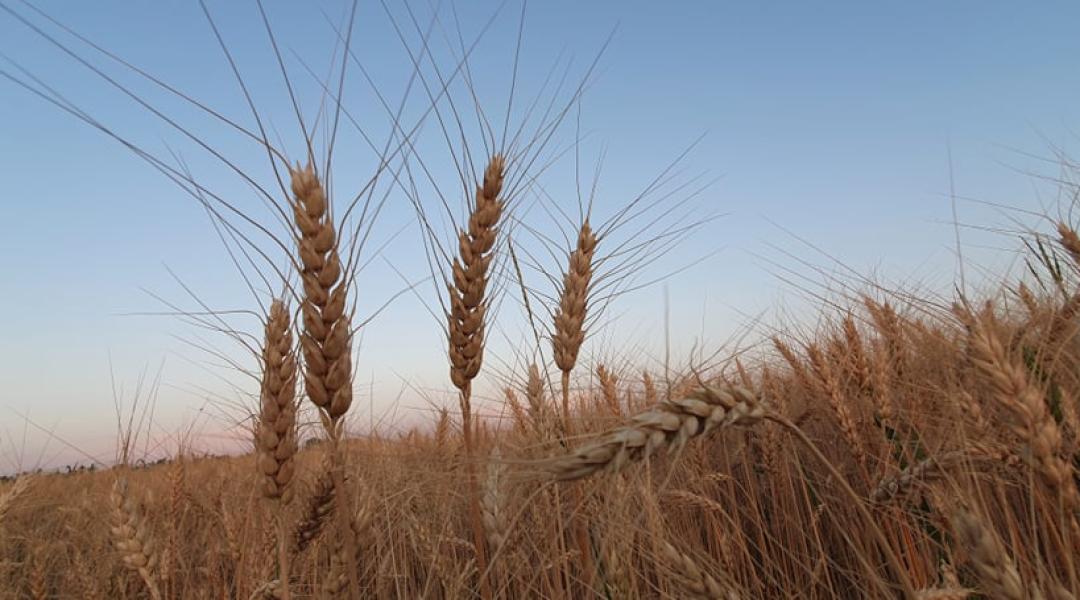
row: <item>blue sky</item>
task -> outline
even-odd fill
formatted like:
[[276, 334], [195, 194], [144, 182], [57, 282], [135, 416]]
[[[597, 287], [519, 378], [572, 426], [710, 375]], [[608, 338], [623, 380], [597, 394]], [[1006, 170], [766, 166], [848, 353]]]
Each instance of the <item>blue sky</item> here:
[[[694, 342], [718, 347], [753, 316], [774, 320], [800, 301], [800, 293], [779, 277], [785, 267], [808, 273], [800, 258], [834, 271], [838, 267], [792, 234], [856, 269], [893, 283], [946, 291], [958, 272], [949, 192], [951, 175], [961, 223], [983, 227], [1015, 227], [1014, 216], [966, 198], [1027, 210], [1058, 209], [1055, 190], [1030, 174], [1057, 174], [1052, 147], [1072, 148], [1080, 110], [1080, 41], [1073, 31], [1080, 9], [1074, 2], [1017, 3], [575, 2], [531, 2], [525, 14], [514, 118], [537, 92], [552, 65], [568, 65], [568, 82], [578, 81], [611, 31], [615, 31], [581, 100], [549, 147], [570, 148], [580, 122], [582, 179], [588, 184], [602, 155], [595, 217], [610, 217], [702, 133], [706, 135], [681, 164], [683, 181], [699, 176], [716, 182], [692, 202], [701, 215], [721, 215], [640, 274], [643, 282], [692, 264], [666, 282], [617, 298], [586, 350], [589, 359], [656, 364], [663, 346], [665, 301], [675, 350], [683, 357]], [[255, 309], [201, 207], [117, 142], [5, 80], [0, 80], [0, 164], [4, 164], [7, 228], [0, 241], [0, 270], [5, 282], [0, 321], [0, 469], [80, 459], [62, 439], [95, 456], [109, 458], [116, 429], [113, 378], [129, 403], [140, 374], [159, 375], [154, 438], [192, 426], [205, 447], [226, 447], [230, 413], [219, 410], [222, 399], [241, 398], [225, 381], [255, 389], [190, 342], [205, 340], [233, 353], [227, 342], [169, 317], [130, 314], [167, 310], [155, 295], [190, 310], [198, 308], [174, 275], [214, 309]], [[75, 30], [250, 128], [255, 124], [210, 28], [196, 3], [42, 2], [37, 5]], [[358, 354], [356, 428], [421, 421], [441, 402], [451, 405], [432, 285], [425, 283], [391, 303], [364, 331]], [[7, 14], [0, 12], [0, 51], [126, 139], [174, 164], [174, 152], [204, 184], [260, 219], [273, 219], [254, 191], [194, 144]], [[295, 119], [253, 2], [207, 3], [264, 117], [290, 156], [303, 157]], [[266, 8], [308, 118], [317, 112], [321, 89], [305, 69], [326, 73], [348, 5], [332, 1], [313, 5], [267, 1]], [[391, 189], [371, 247], [384, 249], [360, 275], [358, 313], [369, 315], [406, 285], [429, 275], [413, 210], [404, 195]], [[513, 3], [459, 2], [455, 8], [464, 38], [472, 40], [495, 15], [468, 62], [481, 105], [499, 122], [507, 101], [521, 6]], [[265, 187], [273, 186], [264, 153], [251, 143], [66, 36], [21, 5], [12, 6], [238, 163]], [[381, 4], [360, 1], [353, 47], [381, 91], [397, 101], [408, 83], [411, 61]], [[964, 253], [971, 272], [1009, 268], [1016, 239], [964, 228]], [[335, 189], [345, 194], [369, 175], [372, 156], [355, 130], [343, 129], [336, 152]], [[519, 306], [505, 301], [491, 343], [507, 364], [492, 360], [491, 389], [513, 370], [523, 331]], [[388, 119], [356, 68], [350, 69], [344, 104], [376, 139], [385, 140]], [[446, 145], [430, 121], [418, 137], [418, 151], [457, 209], [461, 195]], [[414, 3], [421, 24], [440, 6], [431, 51], [445, 72], [453, 71], [456, 32], [451, 3]], [[546, 170], [540, 184], [567, 211], [576, 206], [572, 152]], [[409, 31], [405, 4], [387, 2], [392, 18]], [[421, 115], [426, 98], [414, 90], [405, 120]], [[522, 215], [541, 228], [553, 225], [535, 205]], [[22, 416], [56, 434], [51, 440]], [[451, 90], [467, 108], [464, 87]], [[414, 32], [406, 40], [414, 52], [420, 45]]]

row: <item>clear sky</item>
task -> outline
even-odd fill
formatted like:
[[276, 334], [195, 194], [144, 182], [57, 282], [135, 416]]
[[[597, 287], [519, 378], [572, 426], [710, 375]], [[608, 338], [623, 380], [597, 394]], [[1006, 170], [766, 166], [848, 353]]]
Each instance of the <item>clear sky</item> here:
[[[899, 284], [946, 291], [958, 272], [949, 185], [956, 190], [959, 220], [966, 225], [1015, 227], [1013, 216], [968, 199], [1034, 210], [1057, 207], [1054, 191], [1030, 173], [1054, 175], [1053, 147], [1072, 148], [1080, 115], [1080, 38], [1074, 34], [1080, 8], [1075, 2], [587, 2], [533, 1], [526, 9], [511, 124], [517, 123], [554, 65], [568, 73], [563, 102], [614, 30], [581, 99], [545, 150], [571, 149], [580, 130], [581, 178], [587, 189], [602, 157], [594, 216], [599, 222], [615, 213], [699, 136], [706, 135], [680, 164], [678, 182], [716, 180], [690, 205], [703, 216], [721, 215], [640, 274], [642, 283], [690, 265], [665, 282], [617, 297], [585, 351], [587, 358], [657, 365], [663, 346], [666, 293], [674, 349], [683, 357], [694, 342], [717, 347], [757, 315], [772, 321], [801, 294], [781, 278], [786, 267], [807, 274], [803, 259], [832, 271], [839, 268], [795, 235], [854, 269]], [[209, 344], [251, 365], [234, 346], [175, 317], [132, 314], [170, 310], [162, 301], [200, 311], [179, 280], [216, 311], [257, 309], [198, 203], [118, 142], [8, 81], [0, 78], [0, 154], [6, 228], [0, 242], [0, 469], [83, 460], [77, 450], [108, 460], [116, 432], [115, 396], [130, 404], [141, 376], [158, 382], [154, 437], [192, 427], [201, 447], [226, 447], [233, 413], [221, 407], [256, 388], [199, 347]], [[358, 351], [356, 429], [428, 419], [432, 403], [452, 405], [433, 288], [413, 207], [399, 188], [385, 184], [386, 197], [358, 283], [358, 313], [369, 316], [412, 281], [423, 285], [397, 298], [364, 329]], [[197, 2], [36, 2], [63, 24], [249, 128], [255, 121]], [[4, 11], [0, 11], [0, 69], [27, 80], [23, 68], [120, 136], [175, 166], [181, 159], [202, 184], [273, 226], [273, 216], [250, 186], [181, 134]], [[501, 128], [514, 64], [521, 4], [486, 2], [417, 2], [412, 7], [422, 28], [432, 23], [431, 52], [444, 76], [452, 73], [460, 47], [484, 33], [468, 61], [470, 78], [484, 112]], [[209, 8], [271, 133], [292, 158], [305, 155], [286, 92], [255, 3], [209, 1]], [[306, 118], [314, 118], [349, 4], [266, 1], [265, 6]], [[237, 163], [266, 189], [275, 189], [264, 153], [254, 144], [74, 39], [17, 1], [10, 6]], [[355, 53], [389, 103], [399, 103], [412, 71], [408, 54], [422, 47], [403, 3], [360, 1], [352, 37]], [[554, 163], [537, 183], [551, 199], [523, 198], [521, 219], [546, 232], [554, 226], [543, 207], [576, 211], [574, 151]], [[520, 368], [523, 333], [519, 306], [508, 298], [495, 321], [489, 390]], [[372, 153], [352, 126], [343, 126], [335, 161], [335, 191], [345, 196], [371, 173]], [[388, 117], [357, 68], [347, 71], [345, 107], [380, 144], [386, 141]], [[456, 210], [463, 194], [434, 119], [417, 134], [417, 151]], [[1007, 267], [1015, 238], [963, 229], [965, 261], [993, 269]], [[414, 86], [403, 122], [417, 124], [428, 99]], [[451, 94], [468, 110], [471, 102], [459, 76]], [[257, 334], [256, 322], [240, 319], [235, 324]]]

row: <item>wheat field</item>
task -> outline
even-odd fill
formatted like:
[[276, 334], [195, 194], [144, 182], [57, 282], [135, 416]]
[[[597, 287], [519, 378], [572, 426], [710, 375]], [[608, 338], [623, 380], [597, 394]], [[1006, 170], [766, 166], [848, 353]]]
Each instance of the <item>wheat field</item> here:
[[[1015, 245], [1028, 256], [1026, 274], [993, 278], [978, 295], [920, 296], [879, 284], [820, 299], [812, 332], [777, 326], [757, 342], [664, 369], [634, 354], [585, 352], [615, 286], [650, 253], [716, 222], [654, 220], [669, 204], [635, 200], [605, 220], [579, 199], [547, 271], [529, 280], [532, 259], [515, 239], [531, 225], [523, 207], [545, 165], [547, 133], [565, 125], [589, 74], [521, 137], [481, 119], [479, 139], [445, 136], [465, 185], [445, 183], [451, 221], [445, 228], [422, 191], [426, 159], [409, 141], [415, 130], [398, 114], [365, 190], [355, 196], [332, 187], [334, 136], [319, 132], [335, 128], [333, 77], [327, 79], [329, 108], [303, 130], [306, 147], [283, 149], [263, 130], [246, 131], [281, 181], [264, 183], [273, 218], [236, 210], [177, 166], [140, 156], [187, 191], [230, 234], [233, 248], [259, 253], [245, 273], [263, 278], [249, 309], [260, 316], [260, 328], [223, 334], [248, 339], [254, 377], [248, 408], [249, 453], [207, 457], [192, 443], [153, 465], [134, 460], [131, 429], [119, 432], [117, 464], [69, 473], [26, 473], [0, 481], [0, 598], [281, 598], [709, 598], [1075, 599], [1080, 592], [1080, 239], [1069, 220], [1046, 216], [1044, 231], [1026, 231]], [[434, 283], [429, 299], [443, 334], [449, 400], [428, 420], [397, 433], [353, 427], [357, 339], [370, 322], [357, 315], [358, 294], [367, 294], [357, 250], [377, 223], [380, 184], [412, 203]], [[499, 319], [519, 311], [534, 334], [523, 342], [525, 361], [493, 356], [489, 342]], [[478, 392], [493, 365], [518, 364], [518, 371], [500, 374], [497, 402]], [[435, 114], [448, 116], [446, 84], [425, 99]], [[464, 61], [455, 58], [432, 82], [458, 74]], [[251, 241], [238, 232], [251, 224], [267, 235]]]

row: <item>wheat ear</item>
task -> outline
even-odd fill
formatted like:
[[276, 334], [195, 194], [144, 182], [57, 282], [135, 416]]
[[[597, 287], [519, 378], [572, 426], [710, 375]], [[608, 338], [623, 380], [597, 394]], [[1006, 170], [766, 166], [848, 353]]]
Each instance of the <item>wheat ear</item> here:
[[261, 490], [264, 497], [287, 504], [292, 498], [292, 481], [295, 468], [293, 460], [297, 450], [295, 390], [296, 384], [296, 363], [293, 351], [289, 314], [280, 300], [274, 300], [267, 320], [262, 358], [263, 366], [259, 426], [255, 441], [258, 454], [258, 469], [263, 478]]
[[849, 405], [849, 400], [841, 391], [839, 382], [830, 362], [816, 345], [812, 344], [807, 347], [807, 353], [812, 367], [817, 376], [822, 390], [837, 419], [844, 437], [860, 464], [865, 464], [867, 457], [865, 447], [859, 434], [859, 427]]
[[738, 600], [742, 597], [733, 589], [723, 587], [718, 581], [705, 571], [689, 556], [680, 552], [671, 544], [663, 540], [660, 547], [664, 558], [670, 565], [677, 575], [676, 580], [686, 595], [684, 597], [693, 598], [697, 600]]
[[544, 383], [537, 364], [531, 363], [529, 370], [526, 388], [526, 396], [528, 404], [528, 416], [533, 429], [542, 441], [546, 441], [548, 437], [548, 419], [544, 401]]
[[754, 425], [765, 416], [765, 409], [750, 391], [737, 387], [711, 387], [705, 386], [681, 399], [663, 401], [655, 407], [633, 417], [629, 424], [604, 434], [597, 440], [578, 449], [571, 454], [547, 460], [543, 467], [557, 479], [564, 481], [579, 479], [602, 473], [616, 473], [632, 462], [644, 460], [665, 447], [669, 453], [678, 452], [688, 441], [719, 428]]
[[346, 509], [349, 505], [344, 473], [345, 459], [342, 443], [344, 425], [343, 418], [352, 404], [351, 348], [352, 336], [346, 306], [348, 282], [342, 279], [342, 265], [337, 247], [337, 236], [323, 185], [311, 164], [304, 167], [297, 166], [290, 171], [294, 201], [292, 205], [295, 223], [299, 232], [298, 251], [304, 292], [301, 304], [303, 327], [301, 342], [305, 368], [304, 377], [305, 389], [309, 398], [318, 408], [323, 425], [331, 440], [331, 460], [333, 481], [339, 501], [337, 513], [339, 535], [344, 537], [342, 553], [346, 563], [350, 597], [359, 597], [359, 581], [353, 565], [356, 555], [356, 548]]
[[955, 513], [952, 520], [953, 528], [960, 542], [970, 554], [970, 560], [986, 592], [990, 593], [993, 597], [1008, 600], [1023, 600], [1027, 598], [1019, 573], [1015, 565], [996, 536], [986, 528], [980, 519], [968, 512], [961, 510]]
[[955, 312], [968, 328], [971, 358], [976, 368], [990, 385], [995, 399], [1014, 419], [1007, 424], [1028, 446], [1033, 467], [1048, 487], [1059, 494], [1067, 510], [1080, 514], [1080, 495], [1072, 476], [1072, 469], [1067, 461], [1061, 458], [1062, 432], [1048, 411], [1041, 391], [1031, 383], [1023, 366], [1009, 357], [1003, 344], [992, 328], [991, 318], [989, 314], [977, 318], [964, 308], [956, 307]]
[[501, 195], [506, 165], [501, 155], [495, 155], [490, 160], [485, 170], [482, 183], [477, 186], [474, 204], [471, 209], [467, 227], [458, 232], [459, 255], [452, 260], [452, 281], [449, 286], [448, 336], [451, 381], [460, 391], [463, 430], [468, 446], [471, 441], [471, 382], [478, 374], [482, 363], [485, 338], [485, 320], [488, 304], [486, 294], [490, 268], [500, 220], [504, 207]]
[[602, 398], [606, 406], [611, 413], [616, 416], [621, 416], [622, 412], [619, 401], [618, 394], [618, 377], [609, 369], [602, 364], [597, 367], [596, 373], [601, 387]]
[[111, 529], [115, 546], [120, 551], [124, 565], [139, 574], [153, 599], [160, 600], [161, 596], [157, 583], [155, 571], [158, 560], [155, 544], [146, 520], [142, 505], [130, 495], [127, 480], [121, 477], [116, 480], [110, 495], [114, 524]]
[[9, 512], [17, 499], [24, 494], [29, 489], [31, 478], [27, 476], [22, 476], [15, 480], [11, 487], [0, 497], [0, 526], [4, 523]]
[[559, 294], [559, 303], [554, 316], [555, 329], [552, 339], [555, 363], [562, 373], [562, 417], [565, 430], [569, 421], [569, 377], [576, 364], [579, 352], [586, 334], [584, 326], [588, 310], [588, 298], [593, 271], [593, 260], [598, 240], [587, 219], [580, 226], [576, 248], [569, 254], [567, 271], [563, 275], [562, 287]]
[[[484, 544], [485, 537], [480, 504], [480, 492], [471, 460], [474, 450], [471, 402], [471, 382], [478, 374], [482, 364], [485, 340], [486, 315], [489, 304], [487, 287], [500, 219], [506, 205], [501, 197], [505, 173], [505, 161], [501, 155], [495, 154], [488, 162], [481, 182], [477, 185], [466, 228], [458, 231], [458, 255], [454, 257], [451, 265], [452, 281], [448, 282], [449, 308], [447, 315], [448, 352], [451, 382], [458, 389], [465, 452], [469, 462], [468, 484], [471, 490], [470, 513], [480, 573], [486, 570]], [[487, 580], [481, 582], [484, 597], [488, 597]]]
[[290, 600], [289, 580], [290, 559], [288, 534], [282, 508], [291, 501], [293, 494], [294, 457], [297, 451], [295, 390], [297, 369], [294, 355], [289, 315], [281, 300], [273, 300], [265, 327], [262, 360], [263, 365], [259, 425], [255, 441], [258, 457], [258, 469], [263, 478], [262, 495], [275, 504], [277, 550], [280, 587], [277, 591], [283, 600]]
[[351, 336], [349, 320], [346, 311], [347, 282], [341, 279], [342, 266], [337, 248], [337, 237], [322, 183], [312, 166], [298, 167], [291, 170], [291, 185], [295, 200], [293, 204], [294, 219], [299, 232], [298, 249], [304, 293], [302, 302], [303, 328], [301, 343], [305, 364], [304, 383], [309, 399], [319, 408], [325, 419], [329, 419], [328, 430], [348, 411], [352, 401], [351, 374]]
[[334, 510], [335, 496], [331, 465], [327, 464], [316, 479], [308, 496], [299, 521], [295, 525], [293, 539], [293, 554], [300, 554], [318, 537]]
[[481, 504], [487, 540], [493, 555], [498, 554], [499, 550], [506, 542], [508, 531], [505, 482], [506, 476], [506, 466], [502, 460], [501, 453], [496, 445], [491, 453], [488, 465]]
[[880, 503], [884, 503], [904, 495], [913, 487], [920, 482], [928, 482], [942, 476], [945, 466], [953, 464], [963, 459], [963, 455], [955, 452], [938, 457], [930, 457], [910, 465], [892, 476], [881, 479], [871, 495], [871, 500]]

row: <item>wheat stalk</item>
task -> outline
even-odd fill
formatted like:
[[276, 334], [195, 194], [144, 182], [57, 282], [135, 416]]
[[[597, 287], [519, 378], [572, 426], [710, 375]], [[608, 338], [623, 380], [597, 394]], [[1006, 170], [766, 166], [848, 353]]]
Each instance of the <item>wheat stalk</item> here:
[[970, 596], [972, 592], [965, 588], [954, 588], [947, 587], [943, 588], [928, 588], [916, 591], [916, 600], [964, 600]]
[[[458, 389], [466, 456], [471, 459], [474, 450], [471, 402], [472, 381], [478, 374], [482, 364], [485, 339], [486, 314], [489, 306], [487, 287], [499, 222], [506, 204], [501, 197], [505, 173], [505, 160], [500, 154], [491, 157], [485, 169], [482, 182], [477, 185], [466, 228], [458, 231], [458, 255], [454, 257], [451, 265], [452, 281], [448, 283], [449, 308], [447, 312], [450, 372], [451, 383]], [[482, 573], [485, 569], [483, 547], [484, 535], [477, 484], [470, 461], [469, 484], [473, 490], [470, 508], [475, 543], [478, 550], [478, 565]]]
[[277, 553], [280, 585], [277, 592], [283, 600], [290, 600], [290, 558], [288, 533], [282, 508], [292, 500], [292, 481], [295, 469], [294, 458], [297, 448], [295, 389], [296, 390], [296, 362], [294, 356], [289, 315], [282, 301], [276, 299], [272, 302], [265, 328], [262, 361], [263, 370], [262, 374], [259, 421], [255, 442], [258, 469], [263, 478], [261, 490], [264, 498], [272, 501], [275, 508]]
[[[290, 170], [294, 221], [299, 232], [298, 253], [304, 292], [301, 303], [303, 322], [301, 345], [304, 361], [304, 383], [308, 397], [318, 409], [323, 426], [331, 440], [331, 459], [333, 480], [340, 502], [338, 511], [339, 534], [345, 538], [342, 553], [346, 560], [355, 560], [356, 548], [345, 509], [349, 504], [344, 472], [345, 459], [342, 441], [344, 427], [343, 418], [352, 404], [352, 333], [346, 307], [348, 281], [342, 278], [342, 265], [337, 247], [337, 236], [322, 183], [311, 164], [304, 167], [298, 166]], [[358, 597], [359, 583], [354, 568], [346, 569], [351, 597]]]

